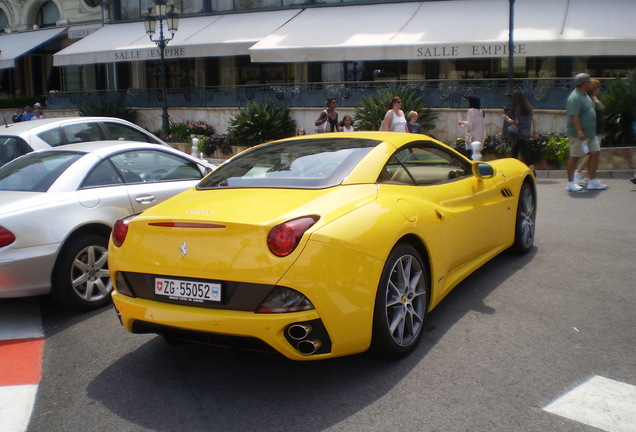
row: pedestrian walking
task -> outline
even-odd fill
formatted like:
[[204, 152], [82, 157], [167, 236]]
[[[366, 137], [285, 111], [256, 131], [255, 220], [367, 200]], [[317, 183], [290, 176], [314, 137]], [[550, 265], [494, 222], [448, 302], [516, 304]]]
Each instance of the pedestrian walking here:
[[[601, 82], [596, 79], [591, 79], [590, 89], [588, 94], [594, 104], [596, 119], [596, 139], [598, 140], [599, 150], [602, 143], [602, 137], [604, 133], [605, 115], [605, 107], [598, 97], [600, 92]], [[588, 181], [590, 181], [583, 176], [583, 170], [589, 170], [588, 165], [590, 156], [589, 153], [582, 158], [578, 164], [574, 174], [574, 180], [578, 185], [583, 186], [587, 185]]]
[[387, 131], [410, 133], [409, 132], [405, 115], [401, 108], [402, 106], [402, 101], [400, 97], [394, 96], [387, 107], [387, 111], [382, 122], [380, 130]]
[[465, 149], [469, 158], [472, 158], [472, 149], [471, 144], [476, 141], [481, 143], [483, 147], [486, 137], [485, 114], [480, 105], [480, 99], [471, 95], [468, 99], [469, 108], [467, 116], [467, 120], [459, 120], [458, 124], [465, 126], [466, 135], [465, 136]]
[[24, 111], [24, 109], [20, 107], [16, 108], [15, 112], [12, 117], [12, 122], [14, 123], [21, 122]]
[[408, 131], [411, 133], [416, 133], [423, 134], [423, 131], [421, 126], [418, 122], [419, 115], [417, 111], [412, 110], [406, 115], [407, 125]]
[[512, 95], [511, 115], [509, 116], [504, 114], [504, 120], [510, 123], [509, 131], [513, 137], [512, 153], [512, 157], [519, 159], [519, 154], [521, 154], [523, 160], [530, 169], [534, 170], [535, 157], [530, 147], [530, 138], [536, 135], [535, 119], [533, 113], [533, 107], [521, 91], [517, 90]]
[[574, 172], [579, 159], [589, 153], [588, 170], [588, 179], [587, 190], [603, 190], [608, 187], [596, 178], [596, 171], [600, 154], [600, 146], [597, 139], [596, 126], [596, 113], [593, 100], [588, 96], [591, 86], [591, 76], [586, 73], [578, 73], [573, 80], [574, 89], [567, 99], [567, 132], [570, 148], [570, 157], [567, 164], [567, 170], [568, 182], [566, 188], [567, 192], [578, 192], [584, 189], [574, 181]]
[[329, 97], [327, 100], [327, 109], [322, 111], [315, 123], [316, 129], [316, 133], [335, 132], [339, 132], [338, 112], [336, 111], [337, 101], [336, 97]]

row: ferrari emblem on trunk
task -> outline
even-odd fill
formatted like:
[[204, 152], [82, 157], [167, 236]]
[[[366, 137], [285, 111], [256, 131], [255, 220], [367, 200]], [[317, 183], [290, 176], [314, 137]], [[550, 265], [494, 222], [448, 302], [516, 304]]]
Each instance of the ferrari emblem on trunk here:
[[184, 241], [183, 245], [178, 249], [181, 251], [181, 255], [182, 260], [187, 254], [188, 253], [187, 242]]

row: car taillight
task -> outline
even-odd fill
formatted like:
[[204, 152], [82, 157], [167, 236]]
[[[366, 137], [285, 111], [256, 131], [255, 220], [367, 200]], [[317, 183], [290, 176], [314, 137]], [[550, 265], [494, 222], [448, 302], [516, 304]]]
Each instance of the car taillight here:
[[0, 227], [0, 247], [8, 246], [9, 245], [15, 241], [15, 235], [10, 231], [1, 226]]
[[118, 247], [122, 246], [125, 240], [127, 235], [129, 222], [137, 215], [131, 215], [124, 218], [117, 220], [113, 228], [111, 236], [114, 245]]
[[274, 227], [269, 231], [267, 242], [270, 250], [275, 256], [283, 257], [292, 253], [298, 244], [304, 232], [319, 220], [319, 216], [315, 215], [310, 215], [285, 222]]

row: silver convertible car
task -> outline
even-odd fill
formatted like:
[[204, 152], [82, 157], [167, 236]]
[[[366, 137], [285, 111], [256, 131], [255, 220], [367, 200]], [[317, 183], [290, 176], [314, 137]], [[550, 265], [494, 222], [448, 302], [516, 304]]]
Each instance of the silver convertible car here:
[[197, 184], [215, 166], [164, 145], [122, 141], [107, 141], [65, 145], [61, 147], [33, 152], [16, 159], [0, 168], [0, 298], [40, 295], [50, 293], [55, 300], [77, 309], [90, 309], [99, 307], [109, 302], [111, 289], [107, 260], [107, 247], [109, 235], [115, 221], [127, 215], [137, 213]]

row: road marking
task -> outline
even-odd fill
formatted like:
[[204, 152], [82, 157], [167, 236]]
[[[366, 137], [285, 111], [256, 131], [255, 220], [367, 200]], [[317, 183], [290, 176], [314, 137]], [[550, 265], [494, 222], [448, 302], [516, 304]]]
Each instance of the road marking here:
[[36, 339], [28, 339], [8, 340], [0, 341], [0, 386], [11, 386], [29, 384], [38, 384], [41, 379], [42, 356], [44, 341], [43, 337]]
[[23, 432], [27, 430], [41, 377], [42, 356], [44, 344], [44, 340], [39, 307], [36, 301], [30, 300], [3, 300], [0, 304], [0, 432]]
[[37, 385], [23, 385], [19, 386], [14, 386], [0, 387], [0, 431], [7, 432], [23, 432], [27, 430], [33, 407], [38, 387]]
[[548, 412], [610, 432], [636, 432], [636, 386], [624, 383], [599, 376], [593, 376], [589, 380], [574, 388], [542, 409]]

